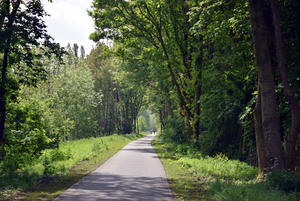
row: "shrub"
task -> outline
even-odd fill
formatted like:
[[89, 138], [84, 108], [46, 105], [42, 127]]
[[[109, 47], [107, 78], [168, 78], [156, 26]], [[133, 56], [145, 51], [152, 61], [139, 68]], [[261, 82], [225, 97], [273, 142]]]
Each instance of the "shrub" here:
[[4, 135], [3, 143], [0, 147], [0, 161], [3, 161], [1, 165], [3, 171], [14, 171], [25, 166], [34, 162], [37, 157], [39, 157], [42, 151], [43, 150], [50, 147], [50, 142], [53, 140], [47, 137], [47, 127], [41, 113], [39, 105], [34, 103], [28, 102], [21, 103], [23, 104], [12, 103], [8, 105], [6, 121], [6, 125]]
[[285, 193], [294, 192], [300, 192], [300, 175], [297, 173], [291, 172], [287, 172], [284, 170], [276, 170], [276, 171], [269, 173], [266, 176], [266, 181], [269, 187], [269, 188], [273, 188], [281, 190], [285, 192]]
[[165, 122], [165, 126], [164, 131], [162, 135], [164, 141], [168, 141], [175, 142], [181, 144], [182, 144], [188, 141], [188, 135], [186, 131], [186, 127], [187, 125], [184, 119], [182, 118], [168, 118]]
[[68, 160], [70, 157], [71, 159], [71, 150], [69, 149], [65, 152], [61, 151], [63, 150], [58, 149], [57, 149], [50, 150], [50, 154], [49, 152], [51, 162], [57, 161], [61, 161]]
[[50, 160], [48, 156], [46, 156], [45, 158], [44, 156], [43, 167], [44, 165], [44, 170], [43, 175], [48, 176], [53, 175], [55, 172], [55, 167], [52, 165]]

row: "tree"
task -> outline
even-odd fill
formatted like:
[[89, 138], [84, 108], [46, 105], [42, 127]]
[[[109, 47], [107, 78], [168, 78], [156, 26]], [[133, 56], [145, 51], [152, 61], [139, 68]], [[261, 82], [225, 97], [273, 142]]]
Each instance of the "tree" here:
[[76, 58], [79, 58], [78, 53], [78, 44], [76, 43], [73, 44], [73, 49], [72, 49], [74, 54]]
[[22, 86], [22, 89], [20, 93], [20, 103], [23, 100], [40, 104], [43, 112], [43, 118], [47, 120], [47, 124], [51, 131], [47, 135], [50, 139], [58, 145], [58, 144], [61, 139], [66, 140], [79, 139], [81, 138], [94, 136], [93, 131], [95, 127], [95, 118], [94, 111], [100, 102], [101, 100], [101, 94], [94, 92], [94, 82], [91, 71], [86, 65], [85, 60], [81, 59], [78, 60], [75, 67], [75, 63], [70, 64], [69, 60], [73, 61], [77, 57], [73, 54], [71, 49], [69, 49], [69, 54], [62, 57], [64, 63], [62, 64], [54, 56], [49, 59], [43, 57], [41, 60], [45, 69], [48, 73], [47, 80], [40, 81], [37, 85], [37, 87], [27, 86]]
[[84, 46], [82, 46], [80, 47], [80, 51], [81, 55], [80, 53], [81, 57], [81, 58], [85, 58], [86, 55], [85, 52]]
[[249, 3], [251, 22], [252, 34], [253, 34], [254, 48], [258, 73], [258, 93], [256, 105], [254, 110], [257, 147], [258, 154], [259, 173], [262, 175], [267, 167], [271, 171], [284, 168], [284, 164], [281, 145], [281, 138], [280, 127], [277, 115], [276, 107], [275, 84], [275, 69], [276, 67], [274, 51], [274, 33], [271, 26], [272, 15], [269, 4], [266, 3], [260, 0], [250, 0]]
[[34, 58], [40, 58], [42, 55], [37, 52], [32, 51], [32, 47], [47, 47], [49, 51], [45, 53], [48, 55], [54, 53], [59, 56], [62, 52], [58, 44], [53, 43], [51, 37], [46, 32], [46, 27], [42, 19], [46, 14], [40, 1], [35, 0], [25, 1], [18, 0], [14, 1], [8, 0], [3, 0], [0, 4], [1, 8], [0, 13], [1, 13], [0, 20], [0, 34], [1, 42], [0, 40], [1, 72], [0, 95], [0, 144], [2, 143], [5, 126], [6, 110], [6, 105], [9, 97], [8, 91], [10, 90], [9, 81], [7, 74], [13, 67], [17, 68], [21, 64], [25, 64], [30, 67], [37, 66], [41, 68], [32, 68], [32, 70], [38, 73], [44, 73], [39, 62], [34, 63]]
[[147, 127], [146, 121], [145, 117], [141, 116], [139, 117], [138, 118], [138, 122], [140, 131], [147, 131], [148, 128]]
[[292, 113], [292, 120], [291, 124], [290, 131], [286, 139], [286, 161], [285, 165], [286, 169], [291, 170], [295, 169], [296, 158], [295, 153], [298, 136], [299, 131], [300, 127], [300, 106], [296, 97], [293, 91], [288, 77], [288, 73], [285, 62], [284, 55], [283, 41], [280, 23], [279, 2], [275, 1], [271, 1], [271, 5], [273, 16], [273, 24], [275, 29], [276, 51], [281, 77], [284, 89], [284, 94], [286, 99], [289, 103]]
[[[166, 3], [155, 1], [120, 1], [94, 1], [93, 6], [95, 10], [88, 12], [94, 19], [98, 31], [94, 33], [90, 36], [94, 41], [98, 41], [102, 38], [107, 38], [117, 40], [128, 47], [139, 47], [136, 41], [145, 40], [149, 44], [145, 48], [156, 49], [156, 63], [163, 62], [161, 65], [163, 71], [167, 72], [177, 96], [178, 101], [181, 112], [187, 119], [191, 138], [194, 132], [194, 138], [198, 137], [199, 118], [200, 110], [199, 103], [201, 83], [200, 74], [201, 54], [195, 54], [199, 50], [193, 46], [195, 38], [190, 36], [188, 32], [191, 27], [187, 13], [189, 4], [185, 1], [166, 1]], [[150, 59], [147, 49], [142, 51]]]

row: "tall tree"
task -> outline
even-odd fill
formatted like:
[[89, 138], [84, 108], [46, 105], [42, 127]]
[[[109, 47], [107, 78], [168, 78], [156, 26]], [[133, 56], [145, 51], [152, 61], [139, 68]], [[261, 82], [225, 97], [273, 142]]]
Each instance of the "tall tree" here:
[[257, 148], [259, 161], [259, 171], [262, 175], [267, 167], [269, 172], [270, 171], [283, 168], [284, 166], [283, 154], [281, 144], [281, 138], [280, 127], [276, 109], [277, 105], [276, 103], [275, 86], [275, 69], [276, 67], [274, 51], [274, 32], [271, 25], [272, 17], [271, 9], [269, 4], [260, 0], [249, 0], [250, 15], [255, 54], [258, 74], [258, 98], [254, 112], [255, 117]]
[[[195, 57], [199, 57], [201, 54], [194, 54], [197, 48], [193, 46], [195, 38], [190, 36], [188, 32], [191, 27], [187, 14], [189, 6], [187, 1], [168, 1], [164, 2], [156, 1], [126, 1], [122, 0], [114, 1], [99, 1], [95, 0], [93, 3], [94, 10], [88, 13], [94, 18], [96, 26], [98, 27], [97, 32], [91, 34], [91, 38], [95, 41], [105, 38], [115, 39], [124, 44], [136, 46], [135, 40], [143, 39], [148, 43], [151, 49], [155, 49], [164, 57], [157, 55], [157, 61], [163, 61], [163, 70], [168, 73], [177, 96], [178, 101], [181, 112], [186, 118], [189, 126], [190, 136], [198, 137], [199, 111], [199, 93], [201, 86], [201, 81], [199, 77], [201, 74], [200, 65], [195, 62]], [[142, 52], [147, 54], [147, 48]], [[121, 38], [120, 35], [126, 39]]]
[[81, 58], [85, 58], [86, 54], [85, 55], [85, 50], [84, 46], [81, 46], [80, 48], [80, 52]]
[[78, 53], [78, 45], [79, 44], [75, 43], [73, 45], [73, 51], [76, 58], [79, 58]]
[[47, 47], [49, 51], [45, 54], [53, 53], [60, 55], [61, 52], [58, 44], [53, 43], [51, 37], [46, 32], [46, 27], [44, 23], [43, 18], [46, 14], [40, 1], [36, 0], [24, 1], [18, 0], [14, 1], [8, 0], [3, 0], [0, 4], [1, 8], [0, 13], [1, 13], [0, 20], [0, 39], [1, 72], [0, 95], [0, 144], [2, 143], [5, 126], [6, 108], [8, 95], [7, 93], [9, 88], [7, 74], [10, 69], [14, 66], [17, 67], [22, 63], [23, 63], [30, 67], [37, 66], [41, 68], [32, 68], [33, 71], [39, 72], [43, 71], [39, 62], [34, 63], [34, 58], [39, 58], [42, 56], [40, 53], [32, 51], [32, 47], [38, 47], [42, 46]]
[[289, 103], [292, 113], [292, 120], [291, 124], [290, 131], [286, 139], [286, 169], [294, 171], [295, 167], [296, 159], [295, 153], [298, 136], [299, 131], [300, 127], [300, 106], [296, 97], [290, 85], [289, 79], [284, 57], [284, 51], [282, 33], [280, 23], [279, 2], [275, 1], [271, 1], [271, 5], [273, 16], [273, 24], [275, 29], [276, 49], [277, 57], [282, 81], [284, 89], [284, 94], [286, 99]]

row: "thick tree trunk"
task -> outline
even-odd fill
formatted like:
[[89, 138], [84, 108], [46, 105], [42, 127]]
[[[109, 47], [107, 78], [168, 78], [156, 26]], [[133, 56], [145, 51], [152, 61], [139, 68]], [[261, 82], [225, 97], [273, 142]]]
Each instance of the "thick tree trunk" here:
[[276, 49], [277, 57], [282, 80], [284, 89], [284, 94], [286, 99], [289, 103], [292, 111], [292, 123], [289, 134], [286, 139], [286, 161], [285, 165], [287, 170], [295, 170], [295, 160], [296, 160], [295, 156], [296, 146], [300, 125], [300, 107], [298, 101], [293, 92], [289, 82], [288, 75], [284, 60], [284, 53], [282, 41], [282, 37], [280, 23], [280, 17], [278, 3], [275, 1], [271, 1], [271, 4], [273, 16], [273, 24], [275, 29]]
[[262, 123], [261, 104], [261, 91], [262, 90], [258, 89], [258, 92], [256, 105], [254, 109], [253, 115], [254, 119], [255, 135], [256, 141], [256, 145], [258, 160], [258, 165], [259, 171], [258, 178], [259, 178], [263, 177], [266, 169], [267, 168], [267, 164], [265, 156], [265, 143], [263, 130]]
[[284, 167], [284, 163], [281, 144], [280, 129], [279, 122], [276, 109], [277, 105], [276, 104], [275, 88], [274, 77], [274, 72], [272, 66], [272, 54], [268, 42], [269, 32], [264, 15], [263, 10], [265, 5], [259, 0], [249, 0], [250, 16], [252, 32], [253, 37], [257, 68], [258, 72], [258, 86], [260, 90], [261, 100], [261, 108], [262, 126], [264, 135], [266, 150], [265, 151], [268, 171], [272, 171], [276, 169], [281, 169]]

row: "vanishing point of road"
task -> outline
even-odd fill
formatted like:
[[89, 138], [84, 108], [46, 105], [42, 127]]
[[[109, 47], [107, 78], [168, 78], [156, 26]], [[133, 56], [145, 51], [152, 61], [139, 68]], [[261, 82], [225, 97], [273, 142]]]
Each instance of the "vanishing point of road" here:
[[54, 201], [99, 201], [111, 200], [134, 201], [173, 201], [174, 199], [172, 192], [168, 183], [166, 173], [156, 152], [150, 144], [154, 136], [150, 135], [139, 140], [131, 142], [124, 147], [117, 153], [96, 170], [82, 179], [55, 199]]

